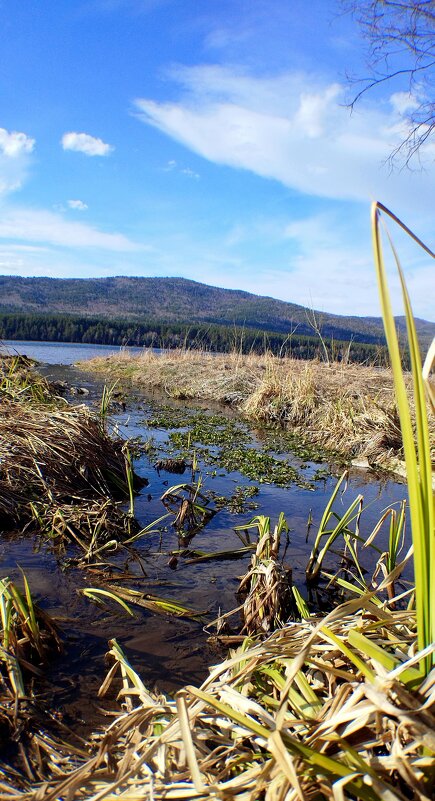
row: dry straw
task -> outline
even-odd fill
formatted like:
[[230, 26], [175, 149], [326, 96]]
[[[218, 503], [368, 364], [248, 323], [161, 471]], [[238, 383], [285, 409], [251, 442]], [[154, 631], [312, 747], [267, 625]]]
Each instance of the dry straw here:
[[90, 543], [104, 542], [113, 537], [121, 539], [130, 535], [130, 525], [113, 499], [124, 498], [128, 493], [128, 475], [122, 441], [111, 438], [106, 432], [100, 419], [85, 406], [73, 406], [54, 396], [49, 384], [21, 361], [3, 358], [0, 363], [0, 511], [3, 526], [11, 528], [26, 525], [42, 531], [60, 544], [71, 539], [86, 551]]

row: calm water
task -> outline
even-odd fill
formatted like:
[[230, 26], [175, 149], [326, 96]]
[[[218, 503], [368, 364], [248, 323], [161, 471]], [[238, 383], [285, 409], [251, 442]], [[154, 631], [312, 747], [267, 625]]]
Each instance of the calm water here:
[[16, 353], [27, 356], [43, 363], [69, 365], [76, 362], [94, 358], [100, 356], [107, 356], [114, 353], [118, 353], [123, 350], [133, 354], [141, 353], [143, 348], [135, 347], [125, 347], [75, 343], [38, 342], [34, 341], [8, 340], [2, 340], [0, 343], [0, 353], [6, 351], [10, 353]]
[[[109, 638], [116, 637], [145, 682], [170, 691], [188, 682], [200, 681], [206, 676], [208, 667], [220, 659], [221, 653], [210, 643], [201, 623], [157, 615], [137, 608], [134, 620], [109, 610], [100, 610], [76, 592], [80, 587], [101, 586], [101, 577], [88, 569], [66, 568], [57, 554], [44, 544], [20, 534], [0, 540], [1, 574], [20, 578], [18, 566], [25, 570], [37, 600], [59, 620], [64, 633], [66, 652], [51, 669], [50, 687], [54, 689], [54, 702], [74, 725], [79, 725], [83, 707], [92, 709], [97, 689], [105, 673], [104, 656]], [[200, 458], [203, 491], [229, 497], [239, 488], [257, 484], [259, 491], [254, 499], [259, 509], [235, 513], [222, 508], [193, 539], [191, 547], [207, 552], [235, 549], [242, 546], [234, 528], [250, 521], [255, 514], [266, 514], [275, 522], [280, 512], [284, 512], [290, 529], [286, 562], [292, 568], [294, 581], [306, 597], [305, 567], [319, 521], [336, 481], [332, 475], [315, 481], [315, 473], [322, 465], [307, 461], [303, 467], [303, 478], [309, 486], [280, 487], [248, 480], [236, 470], [230, 473], [215, 468]], [[206, 610], [208, 622], [237, 605], [236, 591], [241, 577], [249, 567], [249, 554], [235, 561], [212, 561], [196, 564], [181, 555], [175, 564], [171, 554], [180, 547], [178, 536], [170, 520], [137, 542], [138, 561], [133, 560], [124, 552], [107, 556], [117, 569], [122, 570], [126, 586], [176, 600], [197, 610]], [[155, 470], [156, 460], [170, 454], [167, 429], [149, 428], [146, 421], [157, 413], [161, 403], [177, 408], [185, 408], [186, 403], [142, 395], [127, 403], [126, 410], [114, 416], [113, 421], [124, 438], [137, 437], [144, 443], [152, 439], [155, 450], [151, 459], [144, 454], [136, 460], [135, 468], [148, 482], [135, 501], [135, 514], [142, 528], [166, 513], [160, 497], [169, 487], [189, 480], [189, 475], [179, 476]], [[67, 344], [11, 342], [16, 351], [44, 361], [43, 372], [50, 377], [88, 388], [87, 402], [97, 404], [101, 395], [102, 381], [71, 365], [75, 361], [120, 350], [103, 346]], [[344, 511], [357, 494], [363, 493], [366, 507], [361, 520], [361, 533], [368, 536], [385, 507], [399, 502], [406, 494], [405, 486], [389, 479], [381, 482], [362, 472], [353, 471], [348, 489], [337, 505]], [[251, 431], [251, 445], [258, 449], [267, 448], [267, 431]], [[373, 556], [363, 551], [363, 559], [368, 569], [373, 568]], [[278, 456], [300, 464], [292, 454], [279, 452]], [[307, 521], [310, 514], [314, 524], [308, 534]], [[332, 557], [330, 568], [334, 570], [337, 557]]]

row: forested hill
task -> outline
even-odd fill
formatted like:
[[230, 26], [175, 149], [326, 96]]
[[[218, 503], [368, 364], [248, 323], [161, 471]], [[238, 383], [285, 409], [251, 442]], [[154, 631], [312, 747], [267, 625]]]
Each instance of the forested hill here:
[[[299, 335], [313, 335], [313, 312], [302, 306], [237, 290], [223, 289], [181, 278], [116, 277], [93, 279], [61, 279], [0, 276], [0, 312], [12, 312], [78, 314], [104, 318], [114, 318], [135, 321], [156, 320], [174, 323], [210, 323], [228, 325], [238, 325], [288, 334], [296, 329]], [[348, 341], [378, 343], [383, 341], [382, 320], [372, 317], [339, 316], [321, 312], [315, 312], [316, 324], [321, 328], [322, 336]], [[435, 322], [417, 321], [421, 337], [427, 343], [435, 334]], [[404, 319], [398, 318], [398, 327], [404, 327]]]

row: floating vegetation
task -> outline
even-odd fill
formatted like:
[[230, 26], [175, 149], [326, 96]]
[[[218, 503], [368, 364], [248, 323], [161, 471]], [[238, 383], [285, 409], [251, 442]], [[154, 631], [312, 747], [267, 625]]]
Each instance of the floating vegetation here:
[[[236, 471], [250, 479], [262, 483], [273, 483], [279, 486], [289, 486], [292, 482], [308, 488], [312, 487], [309, 483], [301, 479], [298, 469], [286, 459], [279, 459], [269, 453], [239, 443], [230, 437], [225, 446], [220, 448], [218, 453], [211, 452], [203, 447], [196, 451], [203, 458], [205, 462], [230, 472]], [[169, 436], [169, 440], [172, 446], [184, 453], [188, 453], [192, 443], [190, 430], [186, 432], [172, 432]], [[209, 445], [212, 438], [208, 437]]]
[[[263, 449], [276, 454], [282, 453], [286, 454], [290, 452], [302, 462], [310, 462], [342, 461], [335, 452], [330, 449], [327, 451], [317, 445], [313, 442], [305, 442], [299, 433], [293, 433], [291, 429], [286, 428], [276, 423], [272, 425], [265, 423], [256, 433]], [[324, 467], [325, 471], [330, 475], [330, 469]]]
[[310, 483], [302, 480], [298, 471], [287, 459], [279, 459], [269, 454], [253, 448], [242, 448], [237, 446], [223, 450], [216, 462], [228, 472], [237, 471], [254, 481], [261, 483], [273, 483], [278, 486], [288, 486], [293, 483], [308, 489], [312, 488]]
[[252, 499], [258, 495], [259, 489], [256, 485], [248, 485], [246, 486], [238, 486], [229, 497], [213, 495], [213, 500], [214, 504], [217, 509], [225, 508], [232, 513], [237, 514], [242, 514], [248, 511], [253, 511], [260, 505]]
[[[279, 449], [291, 450], [301, 459], [323, 459], [326, 454], [320, 452], [318, 448], [309, 448], [303, 445], [299, 438], [271, 429], [265, 433], [263, 447], [252, 447], [252, 436], [244, 423], [218, 414], [208, 414], [202, 410], [182, 410], [165, 407], [160, 414], [155, 414], [146, 421], [148, 426], [169, 429], [170, 433], [168, 439], [173, 450], [179, 454], [173, 460], [175, 464], [180, 459], [188, 460], [193, 447], [205, 463], [230, 472], [237, 471], [254, 481], [261, 483], [274, 483], [278, 486], [288, 486], [294, 483], [306, 488], [311, 488], [311, 484], [303, 479], [300, 474], [303, 464], [297, 467], [286, 459], [277, 457], [269, 451]], [[164, 466], [165, 460], [160, 461]]]
[[[342, 363], [324, 363], [277, 357], [271, 355], [211, 354], [204, 352], [179, 350], [157, 355], [147, 352], [138, 357], [120, 355], [86, 362], [86, 369], [115, 375], [147, 389], [162, 389], [167, 395], [230, 405], [251, 420], [280, 426], [301, 442], [301, 447], [312, 453], [332, 453], [346, 459], [366, 457], [371, 465], [387, 466], [392, 457], [402, 459], [403, 452], [399, 420], [391, 371], [375, 367]], [[173, 428], [189, 425], [184, 412], [179, 412], [178, 425], [173, 414], [154, 415], [149, 423], [165, 428], [170, 415]]]

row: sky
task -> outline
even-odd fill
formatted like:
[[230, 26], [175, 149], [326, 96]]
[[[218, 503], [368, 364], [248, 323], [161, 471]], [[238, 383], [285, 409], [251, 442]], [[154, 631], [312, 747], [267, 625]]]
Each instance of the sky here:
[[[49, 277], [178, 276], [222, 287], [267, 295], [337, 314], [380, 315], [371, 249], [370, 202], [378, 199], [393, 210], [428, 245], [434, 249], [435, 142], [421, 150], [421, 168], [391, 170], [387, 159], [403, 132], [403, 113], [414, 101], [400, 79], [366, 94], [351, 114], [347, 105], [352, 94], [346, 75], [366, 75], [364, 42], [353, 18], [343, 14], [337, 0], [154, 0], [0, 0], [0, 274]], [[402, 258], [415, 315], [435, 320], [435, 263], [390, 226]], [[397, 277], [391, 276], [394, 311], [402, 313]]]

